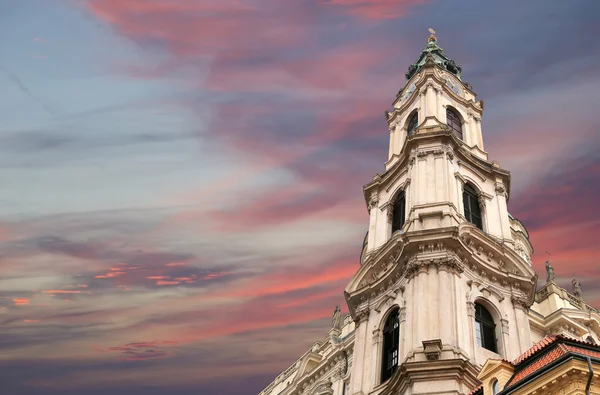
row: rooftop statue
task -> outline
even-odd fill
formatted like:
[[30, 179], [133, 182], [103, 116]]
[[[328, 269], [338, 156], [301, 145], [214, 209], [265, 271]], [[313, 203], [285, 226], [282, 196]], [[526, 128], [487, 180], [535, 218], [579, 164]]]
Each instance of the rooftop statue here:
[[577, 297], [577, 298], [581, 298], [581, 285], [579, 281], [575, 278], [573, 278], [572, 282], [572, 286], [573, 290], [572, 291], [573, 295]]
[[339, 304], [338, 306], [337, 304], [332, 317], [332, 328], [335, 329], [341, 330], [342, 326], [341, 310], [340, 309]]
[[554, 282], [555, 276], [554, 270], [552, 266], [551, 265], [549, 260], [547, 260], [545, 264], [547, 274], [546, 283]]

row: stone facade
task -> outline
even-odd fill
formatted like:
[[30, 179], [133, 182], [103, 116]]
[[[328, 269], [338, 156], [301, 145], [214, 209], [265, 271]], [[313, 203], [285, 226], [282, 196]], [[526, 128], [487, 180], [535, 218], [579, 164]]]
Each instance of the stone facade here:
[[[349, 313], [341, 329], [333, 327], [324, 343], [318, 343], [264, 390], [260, 395], [287, 395], [468, 394], [480, 384], [478, 373], [489, 358], [513, 360], [548, 333], [561, 333], [585, 339], [588, 335], [598, 342], [600, 319], [599, 312], [552, 282], [536, 292], [538, 277], [531, 267], [532, 248], [525, 227], [507, 212], [507, 204], [510, 194], [510, 173], [489, 159], [484, 149], [481, 122], [484, 107], [456, 69], [457, 65], [444, 55], [432, 35], [423, 53], [407, 74], [409, 78], [386, 116], [390, 132], [390, 147], [385, 173], [376, 175], [364, 188], [365, 203], [370, 215], [368, 231], [361, 256], [360, 266], [344, 291]], [[388, 316], [397, 310], [399, 323], [398, 366], [392, 377], [382, 382], [383, 328]], [[478, 345], [475, 327], [475, 304], [485, 307], [494, 321], [495, 352]], [[480, 227], [468, 221], [465, 211], [464, 191], [467, 184], [474, 190], [482, 219]], [[392, 232], [395, 204], [400, 193], [404, 195], [405, 219], [401, 228]], [[448, 126], [448, 108], [460, 119], [461, 135]], [[416, 111], [418, 115], [417, 128], [409, 134], [409, 123]]]

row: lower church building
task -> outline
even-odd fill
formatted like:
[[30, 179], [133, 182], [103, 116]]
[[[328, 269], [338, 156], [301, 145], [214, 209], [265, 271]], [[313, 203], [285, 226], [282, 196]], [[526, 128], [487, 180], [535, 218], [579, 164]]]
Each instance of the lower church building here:
[[481, 122], [485, 103], [477, 100], [471, 85], [463, 80], [461, 66], [445, 55], [432, 31], [427, 45], [406, 74], [406, 83], [393, 102], [393, 110], [386, 113], [390, 139], [388, 159], [383, 174], [377, 174], [363, 189], [370, 222], [360, 258], [360, 265], [344, 291], [349, 314], [344, 317], [336, 306], [329, 332], [262, 391], [260, 395], [399, 395], [600, 394], [600, 311], [584, 302], [580, 283], [573, 278], [571, 291], [556, 285], [552, 264], [546, 261], [546, 275], [540, 281], [531, 264], [532, 247], [525, 226], [508, 212], [507, 203], [510, 197], [510, 173], [488, 157], [484, 145]]

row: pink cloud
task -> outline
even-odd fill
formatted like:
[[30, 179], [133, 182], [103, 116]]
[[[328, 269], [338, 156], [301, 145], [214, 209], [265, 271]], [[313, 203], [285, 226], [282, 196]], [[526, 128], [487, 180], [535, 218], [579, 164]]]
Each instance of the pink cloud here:
[[168, 276], [148, 276], [147, 279], [154, 280], [162, 280], [169, 279], [172, 277]]
[[30, 303], [29, 299], [25, 298], [14, 298], [13, 301], [14, 305], [17, 306], [29, 305]]
[[125, 274], [127, 273], [122, 271], [120, 272], [116, 272], [112, 271], [114, 272], [109, 272], [104, 275], [96, 275], [93, 277], [99, 279], [114, 278]]
[[171, 262], [164, 265], [167, 266], [172, 267], [179, 266], [184, 266], [188, 264], [185, 262]]
[[166, 281], [160, 280], [156, 282], [156, 285], [176, 285], [181, 283], [178, 281]]
[[23, 322], [28, 323], [38, 323], [41, 321], [39, 320], [26, 319], [24, 320], [23, 321]]
[[43, 293], [54, 294], [78, 294], [82, 292], [83, 291], [77, 290], [44, 290]]
[[345, 13], [356, 17], [360, 19], [372, 20], [387, 19], [394, 19], [408, 15], [411, 9], [418, 5], [426, 3], [426, 0], [323, 0], [324, 4], [328, 5], [341, 7]]

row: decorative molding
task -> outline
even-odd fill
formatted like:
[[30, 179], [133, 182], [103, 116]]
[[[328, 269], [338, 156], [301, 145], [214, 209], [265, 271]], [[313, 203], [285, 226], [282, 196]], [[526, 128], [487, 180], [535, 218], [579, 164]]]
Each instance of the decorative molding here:
[[376, 191], [374, 191], [371, 196], [370, 199], [368, 207], [369, 214], [370, 213], [372, 208], [377, 208], [379, 203], [379, 197]]
[[428, 360], [432, 361], [439, 360], [441, 355], [442, 347], [442, 342], [439, 338], [434, 340], [428, 340], [422, 341], [424, 352]]
[[526, 312], [528, 312], [529, 311], [530, 303], [528, 299], [526, 297], [522, 296], [513, 295], [512, 297], [511, 295], [511, 301], [514, 307], [519, 308]]
[[467, 301], [467, 315], [468, 313], [469, 317], [474, 318], [475, 314], [475, 303], [471, 301]]
[[505, 319], [501, 319], [501, 330], [503, 334], [508, 335], [509, 333], [509, 321]]
[[495, 184], [495, 191], [498, 196], [508, 197], [507, 196], [507, 192], [505, 187], [503, 183], [497, 182]]

